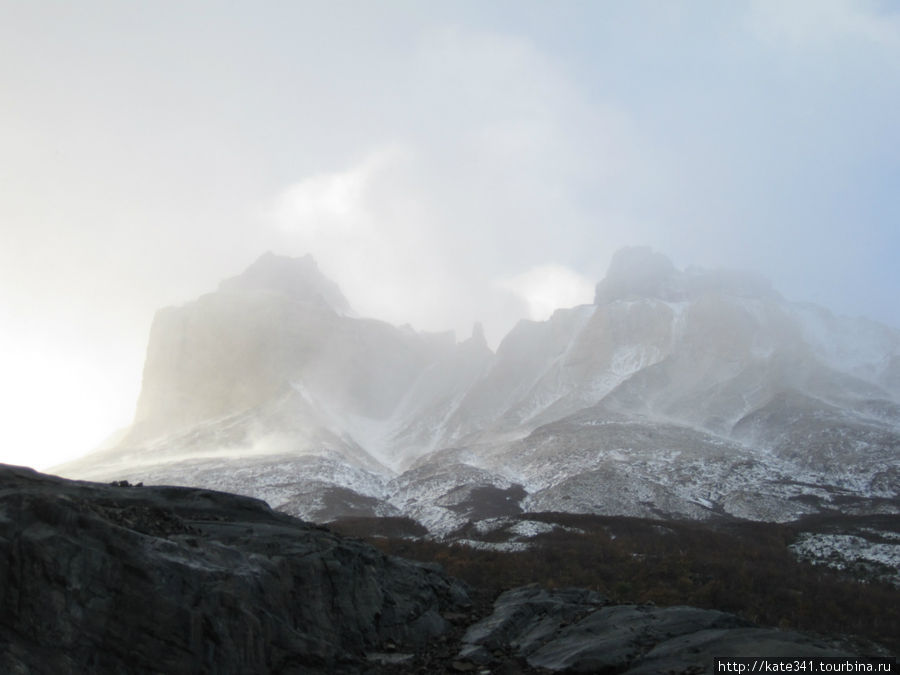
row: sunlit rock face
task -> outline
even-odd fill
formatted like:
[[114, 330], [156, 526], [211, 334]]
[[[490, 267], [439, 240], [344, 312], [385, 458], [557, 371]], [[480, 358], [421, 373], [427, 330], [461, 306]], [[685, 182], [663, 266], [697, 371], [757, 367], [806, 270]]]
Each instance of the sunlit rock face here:
[[135, 419], [134, 438], [150, 438], [161, 433], [182, 430], [200, 422], [237, 413], [269, 402], [292, 390], [300, 391], [339, 411], [379, 419], [390, 413], [423, 369], [454, 349], [452, 336], [417, 334], [381, 322], [347, 317], [349, 306], [337, 287], [324, 277], [310, 257], [291, 259], [266, 254], [241, 275], [223, 282], [218, 290], [184, 306], [159, 311], [152, 326], [142, 389]]
[[75, 477], [193, 483], [257, 496], [302, 517], [325, 520], [342, 512], [414, 516], [435, 531], [448, 531], [481, 513], [468, 495], [502, 494], [516, 502], [508, 508], [669, 517], [788, 520], [827, 509], [897, 511], [900, 486], [900, 332], [867, 320], [836, 317], [820, 307], [787, 302], [764, 280], [750, 273], [676, 268], [665, 256], [643, 247], [617, 253], [591, 305], [559, 309], [547, 321], [521, 321], [492, 353], [477, 325], [470, 338], [457, 343], [452, 334], [429, 334], [354, 316], [338, 288], [321, 274], [312, 259], [267, 255], [213, 293], [180, 307], [161, 310], [153, 323], [136, 423], [121, 444], [58, 469]]

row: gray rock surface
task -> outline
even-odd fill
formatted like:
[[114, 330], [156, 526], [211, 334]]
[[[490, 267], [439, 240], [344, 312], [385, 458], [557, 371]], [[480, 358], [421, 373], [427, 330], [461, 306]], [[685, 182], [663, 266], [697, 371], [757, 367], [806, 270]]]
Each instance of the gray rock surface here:
[[385, 646], [419, 648], [450, 627], [440, 613], [456, 610], [469, 603], [464, 587], [431, 567], [383, 555], [374, 548], [276, 512], [259, 500], [206, 490], [172, 487], [130, 487], [69, 481], [21, 468], [0, 465], [0, 673], [280, 673], [361, 672], [365, 653]]
[[469, 628], [463, 639], [465, 644], [459, 656], [481, 663], [489, 662], [494, 651], [510, 648], [519, 655], [529, 655], [548, 641], [564, 626], [583, 616], [592, 609], [604, 605], [606, 600], [597, 593], [583, 589], [572, 589], [549, 591], [536, 586], [528, 586], [507, 591], [496, 601], [493, 614]]
[[607, 605], [600, 594], [582, 589], [545, 590], [537, 587], [525, 587], [506, 592], [495, 601], [494, 613], [468, 628], [459, 657], [486, 666], [507, 653], [523, 658], [534, 668], [577, 673], [620, 673], [711, 672], [713, 657], [736, 656], [850, 656], [847, 652], [802, 634], [756, 627], [732, 614], [689, 607], [659, 607], [642, 605]]

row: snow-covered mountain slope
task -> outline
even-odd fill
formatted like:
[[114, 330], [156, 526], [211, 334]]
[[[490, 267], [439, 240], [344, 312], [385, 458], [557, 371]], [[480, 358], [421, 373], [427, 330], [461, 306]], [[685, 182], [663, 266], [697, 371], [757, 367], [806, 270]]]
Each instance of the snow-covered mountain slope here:
[[451, 334], [425, 334], [354, 316], [337, 287], [322, 275], [311, 258], [289, 259], [267, 254], [239, 276], [190, 304], [160, 311], [153, 324], [138, 409], [131, 430], [117, 445], [56, 469], [71, 477], [197, 484], [258, 496], [296, 515], [321, 520], [347, 514], [410, 515], [436, 531], [448, 531], [466, 522], [527, 509], [693, 518], [735, 517], [783, 521], [822, 511], [898, 511], [900, 485], [900, 331], [869, 321], [834, 317], [825, 309], [787, 302], [764, 281], [750, 274], [675, 268], [664, 256], [641, 247], [617, 253], [592, 305], [557, 310], [546, 322], [521, 321], [492, 353], [477, 325], [471, 338], [457, 344]]

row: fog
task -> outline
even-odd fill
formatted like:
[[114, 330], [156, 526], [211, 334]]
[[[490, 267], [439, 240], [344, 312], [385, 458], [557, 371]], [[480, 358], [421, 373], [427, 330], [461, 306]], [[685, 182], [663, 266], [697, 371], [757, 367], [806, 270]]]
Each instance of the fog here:
[[785, 296], [899, 326], [900, 196], [900, 11], [887, 3], [814, 0], [808, 2], [424, 3], [5, 2], [0, 0], [0, 403], [4, 412], [0, 461], [44, 467], [88, 451], [132, 418], [151, 318], [157, 308], [190, 300], [246, 267], [264, 251], [314, 256], [324, 272], [338, 283], [357, 313], [426, 330], [453, 329], [463, 339], [480, 320], [492, 347], [519, 318], [546, 318], [554, 307], [588, 302], [613, 253], [623, 245], [650, 244], [683, 266], [750, 268], [768, 277]]

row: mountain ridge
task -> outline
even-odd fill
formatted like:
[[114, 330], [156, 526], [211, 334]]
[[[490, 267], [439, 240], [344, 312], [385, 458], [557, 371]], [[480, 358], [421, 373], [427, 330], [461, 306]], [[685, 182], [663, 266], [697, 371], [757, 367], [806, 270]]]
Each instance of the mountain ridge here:
[[434, 531], [447, 532], [478, 514], [472, 499], [483, 489], [526, 491], [519, 504], [585, 512], [697, 518], [722, 517], [783, 520], [837, 506], [831, 495], [844, 493], [876, 500], [879, 510], [900, 498], [900, 331], [872, 322], [836, 317], [823, 308], [785, 301], [768, 282], [748, 272], [677, 270], [666, 257], [645, 247], [617, 252], [592, 304], [560, 309], [545, 321], [520, 321], [492, 352], [477, 323], [470, 338], [458, 343], [451, 333], [422, 333], [353, 315], [337, 286], [324, 277], [310, 256], [292, 260], [267, 253], [243, 273], [192, 303], [159, 311], [152, 327], [142, 390], [131, 432], [114, 448], [54, 469], [72, 477], [158, 481], [185, 476], [203, 486], [258, 496], [303, 517], [326, 520], [347, 512], [413, 516]]

